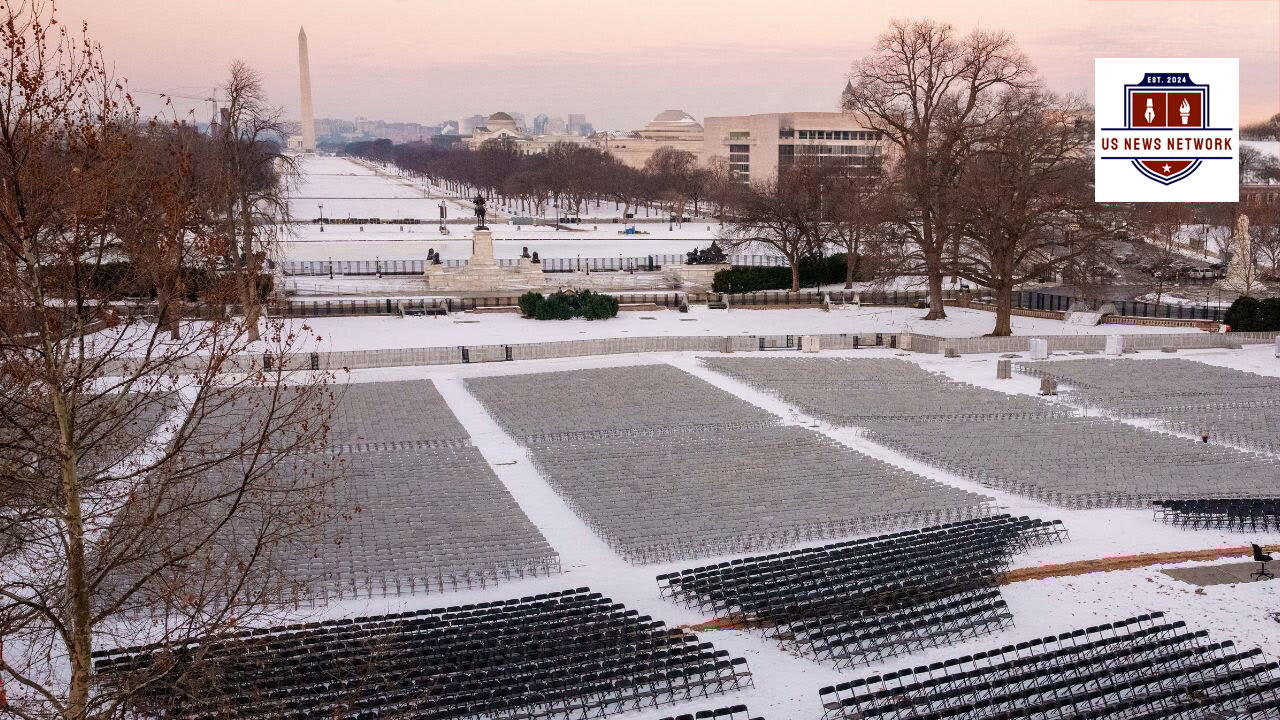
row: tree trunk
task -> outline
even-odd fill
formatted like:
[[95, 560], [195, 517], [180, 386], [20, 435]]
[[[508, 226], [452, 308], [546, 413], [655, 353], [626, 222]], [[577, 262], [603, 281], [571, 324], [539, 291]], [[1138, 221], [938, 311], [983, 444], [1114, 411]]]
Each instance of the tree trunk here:
[[259, 322], [261, 311], [258, 288], [259, 262], [254, 248], [252, 218], [248, 209], [249, 205], [247, 201], [242, 201], [243, 213], [242, 246], [241, 253], [244, 272], [242, 273], [241, 292], [242, 311], [244, 315], [248, 342], [255, 342], [260, 339]]
[[1012, 287], [1001, 284], [995, 289], [996, 295], [996, 318], [995, 327], [989, 336], [1000, 337], [1012, 336], [1011, 322], [1012, 308]]
[[67, 546], [67, 589], [70, 617], [65, 630], [70, 662], [69, 696], [65, 709], [66, 720], [80, 720], [87, 716], [90, 683], [92, 675], [92, 644], [90, 596], [87, 580], [84, 523], [76, 461], [79, 454], [75, 446], [73, 423], [66, 396], [58, 389], [53, 389], [51, 398], [59, 426], [59, 440], [61, 460], [62, 489]]
[[797, 258], [791, 261], [791, 275], [792, 277], [791, 292], [798, 292], [800, 289], [800, 281], [799, 258]]
[[181, 308], [176, 305], [175, 300], [177, 295], [172, 288], [167, 286], [163, 278], [158, 278], [156, 290], [157, 312], [157, 325], [160, 332], [169, 334], [172, 340], [180, 340], [180, 328], [179, 323], [181, 316]]
[[941, 254], [926, 253], [926, 268], [930, 308], [923, 320], [938, 320], [945, 319], [946, 315], [943, 303], [942, 286], [943, 274]]
[[852, 289], [855, 276], [856, 260], [853, 252], [846, 249], [846, 271], [845, 290]]
[[923, 219], [921, 228], [922, 236], [921, 249], [925, 259], [930, 308], [923, 320], [939, 320], [947, 318], [942, 299], [942, 282], [944, 266], [945, 241], [939, 241], [936, 236], [936, 230], [930, 217], [927, 213]]

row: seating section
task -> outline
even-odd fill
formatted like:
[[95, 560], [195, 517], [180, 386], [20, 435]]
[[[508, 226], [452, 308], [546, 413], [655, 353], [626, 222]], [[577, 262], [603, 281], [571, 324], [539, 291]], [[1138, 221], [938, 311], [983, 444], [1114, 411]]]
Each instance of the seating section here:
[[273, 447], [279, 449], [296, 447], [299, 441], [292, 427], [274, 427], [282, 422], [277, 417], [291, 414], [309, 419], [312, 428], [323, 423], [326, 427], [323, 445], [330, 447], [339, 447], [398, 444], [435, 445], [469, 444], [469, 436], [430, 381], [351, 383], [321, 390], [285, 388], [277, 395], [267, 390], [245, 390], [207, 410], [210, 442], [224, 445], [229, 441], [238, 447], [245, 437], [261, 436], [264, 426], [271, 429]]
[[333, 509], [324, 523], [288, 545], [285, 566], [297, 581], [318, 595], [341, 598], [453, 591], [560, 572], [558, 556], [514, 500], [475, 447], [415, 447], [344, 452], [332, 457], [330, 472], [340, 479], [329, 491], [324, 507]]
[[494, 416], [510, 435], [519, 438], [570, 433], [617, 431], [635, 434], [647, 431], [662, 432], [708, 425], [773, 425], [773, 416], [752, 404], [668, 365], [645, 365], [634, 367], [587, 369], [564, 372], [511, 375], [480, 378], [467, 381], [467, 387]]
[[677, 716], [662, 718], [662, 720], [764, 720], [760, 717], [751, 718], [746, 705], [739, 704], [730, 707], [720, 708], [713, 710], [705, 710], [690, 714], [682, 714]]
[[1215, 445], [1197, 444], [1115, 421], [1092, 418], [1058, 418], [1033, 421], [997, 421], [962, 423], [900, 421], [876, 423], [867, 435], [907, 455], [966, 478], [1055, 505], [1076, 508], [1121, 507], [1146, 507], [1153, 498], [1237, 495], [1247, 497], [1262, 493], [1274, 493], [1280, 465], [1276, 460]]
[[[280, 600], [289, 603], [465, 589], [560, 572], [558, 556], [502, 484], [430, 381], [359, 383], [334, 388], [331, 412], [325, 399], [314, 395], [290, 395], [281, 402], [314, 406], [318, 415], [328, 414], [328, 443], [314, 448], [274, 434], [275, 450], [293, 449], [288, 454], [267, 452], [252, 460], [271, 469], [271, 493], [287, 493], [298, 505], [297, 518], [270, 517], [277, 504], [248, 502], [223, 532], [230, 540], [221, 547], [244, 548], [268, 580], [285, 579], [263, 592], [284, 593]], [[248, 393], [215, 412], [221, 423], [240, 423], [243, 427], [272, 422], [264, 412], [264, 399]], [[192, 493], [219, 494], [242, 479], [243, 464], [226, 463], [206, 473]], [[256, 532], [271, 522], [278, 530], [268, 556], [252, 544]], [[201, 519], [191, 525], [175, 525], [175, 534], [188, 533]]]
[[1116, 416], [1152, 418], [1171, 431], [1197, 435], [1207, 431], [1213, 439], [1247, 449], [1275, 454], [1280, 452], [1280, 438], [1275, 429], [1280, 426], [1280, 379], [1183, 359], [1085, 359], [1019, 364], [1019, 372], [1036, 376], [1050, 375], [1059, 380], [1060, 390], [1078, 402], [1101, 408]]
[[801, 542], [974, 518], [988, 514], [987, 498], [943, 485], [861, 454], [806, 428], [780, 425], [772, 415], [669, 365], [619, 368], [472, 379], [467, 385], [495, 418], [524, 444], [542, 475], [593, 530], [631, 563], [647, 563], [765, 550]]
[[769, 392], [815, 416], [836, 425], [865, 426], [867, 422], [900, 419], [919, 421], [969, 422], [986, 419], [1030, 419], [1065, 416], [1071, 413], [1050, 406], [1032, 397], [1007, 394], [953, 381], [941, 374], [929, 372], [912, 362], [895, 359], [782, 358], [713, 357], [702, 359], [702, 363], [711, 369], [737, 378], [756, 388]]
[[1197, 444], [1102, 417], [1074, 417], [1072, 410], [1053, 406], [1032, 396], [1017, 396], [957, 383], [899, 359], [786, 359], [712, 358], [705, 364], [769, 391], [829, 421], [863, 428], [869, 437], [908, 456], [982, 484], [1066, 507], [1145, 507], [1154, 498], [1243, 496], [1273, 495], [1279, 466], [1276, 459], [1212, 444]]
[[1280, 379], [1184, 359], [1110, 359], [1089, 358], [1043, 362], [1018, 363], [1017, 371], [1034, 376], [1052, 376], [1059, 380], [1061, 391], [1068, 391], [1073, 396], [1124, 415], [1135, 416], [1170, 408], [1188, 408], [1254, 404], [1280, 404]]
[[673, 629], [584, 588], [483, 604], [255, 630], [216, 640], [175, 646], [152, 645], [94, 654], [99, 679], [108, 684], [128, 684], [134, 672], [158, 663], [173, 663], [168, 682], [137, 688], [134, 711], [140, 716], [209, 719], [232, 717], [295, 720], [325, 717], [360, 718], [496, 718], [521, 719], [597, 717], [749, 688], [754, 684], [747, 662], [677, 629]]
[[758, 629], [801, 654], [842, 667], [872, 663], [894, 655], [913, 652], [999, 630], [1013, 621], [996, 587], [1013, 554], [1036, 545], [1062, 542], [1068, 535], [1061, 523], [1002, 515], [994, 517], [734, 561], [658, 576], [662, 595], [745, 628]]
[[1195, 529], [1222, 529], [1244, 532], [1272, 532], [1280, 530], [1280, 498], [1271, 498], [1172, 500], [1158, 500], [1153, 502], [1156, 519], [1179, 527]]
[[1271, 719], [1280, 716], [1280, 664], [1267, 661], [1259, 649], [1241, 650], [1230, 641], [1212, 642], [1204, 631], [1194, 632], [1158, 612], [1088, 628], [822, 688], [820, 694], [825, 720], [942, 720], [951, 718], [1012, 720], [1016, 718], [1075, 719], [1191, 720], [1204, 718]]

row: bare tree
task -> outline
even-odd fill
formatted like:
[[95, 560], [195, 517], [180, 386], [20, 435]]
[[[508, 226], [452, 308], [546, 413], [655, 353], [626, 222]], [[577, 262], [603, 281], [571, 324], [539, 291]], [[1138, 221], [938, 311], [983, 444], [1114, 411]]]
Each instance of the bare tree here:
[[646, 161], [644, 171], [661, 190], [657, 197], [666, 207], [672, 217], [676, 218], [676, 222], [681, 222], [687, 205], [702, 196], [702, 190], [697, 185], [703, 180], [698, 171], [696, 157], [690, 152], [669, 147], [660, 147]]
[[899, 216], [901, 209], [897, 202], [898, 196], [877, 161], [868, 164], [855, 166], [835, 175], [830, 200], [830, 212], [833, 242], [842, 248], [846, 256], [846, 270], [845, 289], [851, 289], [862, 264], [870, 257], [876, 259], [876, 265], [882, 267], [890, 249], [887, 240], [886, 225]]
[[713, 215], [723, 224], [725, 217], [726, 209], [734, 203], [736, 195], [741, 188], [741, 183], [736, 181], [730, 168], [727, 158], [721, 157], [712, 157], [706, 169], [706, 193], [708, 202], [712, 209]]
[[1259, 151], [1250, 146], [1241, 144], [1239, 151], [1239, 180], [1240, 184], [1253, 183], [1269, 183], [1280, 182], [1280, 159], [1273, 155]]
[[[0, 679], [8, 695], [4, 717], [85, 720], [123, 716], [134, 691], [169, 671], [161, 662], [109, 687], [95, 679], [91, 656], [96, 647], [145, 640], [182, 640], [220, 632], [273, 614], [280, 596], [295, 584], [283, 562], [288, 544], [310, 536], [324, 512], [325, 470], [294, 465], [323, 444], [330, 400], [324, 374], [295, 378], [241, 360], [250, 347], [248, 326], [242, 319], [219, 317], [191, 324], [175, 339], [144, 305], [122, 301], [120, 284], [103, 276], [133, 247], [169, 241], [190, 218], [220, 213], [221, 204], [201, 205], [210, 196], [183, 191], [159, 192], [140, 210], [133, 189], [186, 188], [197, 175], [182, 154], [153, 154], [138, 163], [148, 132], [90, 41], [59, 24], [41, 3], [0, 4], [0, 272], [0, 639]], [[213, 264], [212, 245], [185, 243], [182, 251], [134, 273], [171, 289], [184, 261]], [[253, 349], [286, 354], [298, 340], [278, 324]], [[201, 302], [219, 304], [238, 294], [233, 282], [215, 282], [202, 289]]]
[[771, 247], [787, 260], [791, 268], [791, 292], [800, 291], [800, 262], [824, 248], [831, 238], [833, 228], [828, 207], [832, 181], [832, 170], [826, 165], [798, 163], [783, 170], [776, 181], [743, 188], [737, 196], [721, 235], [727, 249], [741, 249], [759, 246]]
[[1265, 205], [1258, 208], [1251, 208], [1249, 214], [1254, 247], [1259, 258], [1264, 261], [1270, 270], [1269, 275], [1276, 279], [1280, 279], [1280, 206], [1272, 205]]
[[955, 256], [960, 237], [951, 193], [964, 160], [982, 140], [994, 112], [994, 100], [1003, 89], [1022, 87], [1033, 81], [1033, 70], [1011, 36], [1001, 32], [977, 30], [959, 38], [952, 26], [930, 20], [893, 21], [869, 54], [855, 64], [849, 78], [853, 89], [846, 94], [844, 106], [896, 148], [903, 191], [915, 210], [902, 227], [919, 247], [924, 261], [930, 296], [930, 309], [925, 319], [944, 319], [942, 284], [947, 250]]
[[1153, 277], [1151, 284], [1155, 304], [1159, 304], [1164, 294], [1175, 279], [1171, 263], [1181, 256], [1182, 242], [1181, 238], [1184, 228], [1196, 218], [1196, 207], [1187, 203], [1147, 203], [1134, 205], [1129, 214], [1129, 221], [1138, 236], [1143, 238], [1155, 251]]
[[222, 126], [222, 188], [225, 196], [226, 248], [239, 283], [239, 297], [251, 341], [261, 334], [258, 326], [264, 301], [263, 269], [290, 214], [285, 194], [289, 181], [296, 176], [296, 168], [291, 158], [284, 154], [279, 142], [284, 134], [282, 111], [270, 104], [257, 71], [240, 61], [233, 61], [228, 78], [222, 88], [227, 103]]
[[1040, 90], [1019, 90], [1006, 92], [998, 101], [984, 143], [965, 160], [951, 203], [960, 210], [958, 226], [963, 238], [957, 270], [960, 276], [994, 290], [996, 301], [996, 320], [992, 336], [1011, 336], [1012, 291], [1018, 284], [1049, 274], [1089, 254], [1101, 238], [1105, 228], [1097, 217], [1091, 189], [1090, 132], [1085, 123], [1086, 108], [1078, 99], [1058, 97]]

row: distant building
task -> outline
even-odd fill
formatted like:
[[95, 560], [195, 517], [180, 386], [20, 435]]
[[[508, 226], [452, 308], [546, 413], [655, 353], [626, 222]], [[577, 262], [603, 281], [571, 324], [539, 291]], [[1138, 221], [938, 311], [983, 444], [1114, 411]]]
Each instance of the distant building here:
[[1239, 193], [1239, 202], [1241, 206], [1250, 208], [1280, 204], [1280, 184], [1248, 183], [1241, 183]]
[[462, 135], [472, 135], [476, 128], [485, 126], [486, 118], [484, 115], [463, 116], [458, 121], [458, 132]]
[[851, 114], [836, 112], [797, 112], [793, 113], [774, 113], [740, 116], [707, 117], [704, 121], [703, 161], [708, 163], [718, 157], [727, 160], [730, 170], [740, 182], [758, 183], [775, 180], [779, 172], [799, 158], [811, 157], [854, 166], [866, 164], [869, 160], [881, 154], [883, 145], [879, 132], [862, 127]]
[[549, 118], [546, 114], [540, 113], [534, 117], [532, 130], [534, 134], [539, 135], [546, 134], [546, 130]]
[[542, 134], [551, 135], [563, 135], [567, 134], [567, 126], [563, 118], [557, 117], [552, 117], [547, 120]]
[[588, 140], [577, 135], [554, 134], [533, 135], [521, 129], [511, 113], [497, 112], [485, 119], [481, 126], [475, 128], [467, 142], [468, 147], [475, 149], [491, 141], [509, 141], [520, 153], [533, 154], [544, 152], [549, 148], [559, 142], [567, 142], [577, 144], [586, 144]]
[[587, 122], [584, 114], [572, 114], [568, 114], [567, 129], [568, 134], [575, 135], [583, 135], [583, 125]]
[[600, 134], [596, 136], [598, 145], [630, 167], [642, 168], [650, 157], [661, 147], [670, 147], [690, 152], [700, 158], [704, 151], [704, 135], [703, 126], [687, 113], [681, 110], [666, 110], [655, 116], [642, 130], [624, 135]]

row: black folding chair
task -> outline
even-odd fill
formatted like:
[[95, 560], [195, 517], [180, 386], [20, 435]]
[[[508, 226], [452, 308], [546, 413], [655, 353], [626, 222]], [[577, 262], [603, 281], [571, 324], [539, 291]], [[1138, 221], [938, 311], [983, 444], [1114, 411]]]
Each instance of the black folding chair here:
[[1263, 554], [1262, 549], [1258, 544], [1252, 544], [1254, 560], [1260, 562], [1260, 568], [1249, 576], [1256, 581], [1264, 579], [1274, 579], [1274, 575], [1267, 568], [1267, 563], [1273, 560], [1272, 556], [1267, 554]]

